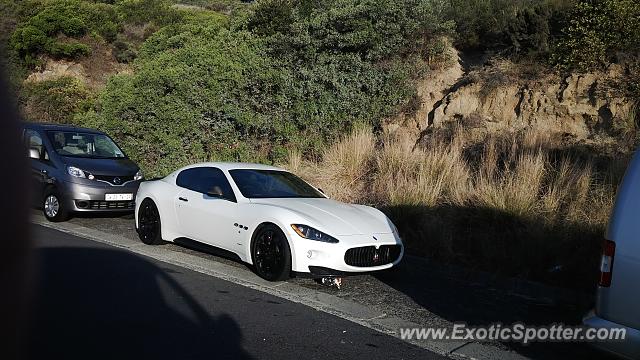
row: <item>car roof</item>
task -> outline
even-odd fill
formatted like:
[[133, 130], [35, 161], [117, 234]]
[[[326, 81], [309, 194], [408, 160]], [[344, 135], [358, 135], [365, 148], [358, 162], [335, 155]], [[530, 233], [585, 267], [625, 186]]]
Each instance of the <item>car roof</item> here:
[[180, 169], [181, 170], [198, 167], [215, 167], [221, 170], [226, 171], [237, 169], [265, 170], [270, 170], [287, 171], [284, 169], [273, 166], [261, 164], [253, 163], [231, 162], [203, 162], [201, 163], [193, 164]]
[[63, 124], [43, 123], [38, 123], [27, 122], [23, 123], [24, 128], [40, 130], [65, 131], [74, 131], [90, 133], [98, 134], [102, 134], [104, 133], [98, 130], [80, 127], [72, 125]]

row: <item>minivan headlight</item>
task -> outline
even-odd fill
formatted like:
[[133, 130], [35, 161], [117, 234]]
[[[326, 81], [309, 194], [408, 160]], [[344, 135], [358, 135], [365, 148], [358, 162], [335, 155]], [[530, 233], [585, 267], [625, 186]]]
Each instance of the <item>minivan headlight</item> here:
[[136, 174], [134, 176], [134, 181], [142, 180], [144, 177], [142, 170], [138, 170]]
[[313, 240], [330, 243], [338, 243], [339, 241], [333, 237], [322, 232], [316, 229], [306, 225], [296, 224], [292, 224], [291, 226], [296, 233], [303, 238]]
[[82, 178], [86, 178], [86, 175], [84, 171], [78, 168], [73, 166], [68, 166], [70, 167], [67, 167], [68, 174], [74, 177]]

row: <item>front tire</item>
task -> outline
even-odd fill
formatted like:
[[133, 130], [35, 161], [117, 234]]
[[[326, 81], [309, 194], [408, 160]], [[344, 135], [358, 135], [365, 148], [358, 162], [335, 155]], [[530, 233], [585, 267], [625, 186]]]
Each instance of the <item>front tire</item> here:
[[46, 219], [52, 222], [61, 222], [67, 220], [68, 216], [68, 213], [64, 204], [62, 196], [53, 188], [51, 188], [46, 191], [42, 204], [43, 208], [43, 213]]
[[137, 230], [140, 240], [147, 245], [157, 245], [163, 242], [161, 235], [161, 221], [159, 212], [156, 205], [153, 200], [147, 198], [142, 202], [138, 211], [138, 228]]
[[256, 274], [262, 278], [269, 281], [282, 281], [288, 279], [291, 273], [291, 254], [288, 242], [284, 233], [276, 226], [272, 224], [268, 224], [260, 227], [254, 237], [252, 248], [252, 258]]

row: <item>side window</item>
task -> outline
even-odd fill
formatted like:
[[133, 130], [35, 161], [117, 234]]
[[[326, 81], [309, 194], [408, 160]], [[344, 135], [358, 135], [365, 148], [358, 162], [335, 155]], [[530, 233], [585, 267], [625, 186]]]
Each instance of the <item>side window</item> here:
[[183, 170], [178, 176], [176, 180], [176, 184], [181, 187], [204, 194], [215, 194], [225, 199], [236, 202], [236, 198], [230, 185], [224, 173], [219, 169], [211, 167], [200, 167]]
[[28, 150], [34, 149], [38, 151], [40, 159], [45, 160], [49, 160], [49, 155], [43, 143], [42, 137], [40, 135], [36, 130], [26, 129], [24, 133], [24, 139], [25, 145]]
[[177, 177], [176, 182], [177, 186], [196, 191], [195, 189], [195, 185], [197, 173], [197, 168], [190, 168], [192, 169], [187, 169], [180, 172]]

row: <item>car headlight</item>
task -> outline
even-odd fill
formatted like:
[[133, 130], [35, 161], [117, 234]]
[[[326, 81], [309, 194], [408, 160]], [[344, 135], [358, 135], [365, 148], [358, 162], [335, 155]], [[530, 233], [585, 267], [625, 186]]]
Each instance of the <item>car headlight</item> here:
[[86, 175], [84, 171], [78, 168], [73, 166], [68, 166], [70, 167], [67, 167], [68, 174], [74, 177], [82, 178], [86, 178]]
[[306, 225], [296, 224], [292, 224], [291, 226], [296, 233], [303, 238], [313, 240], [330, 243], [338, 243], [339, 241], [333, 237], [326, 234], [316, 229]]
[[135, 173], [134, 178], [133, 180], [135, 181], [142, 180], [144, 177], [142, 170], [138, 170], [136, 174]]

